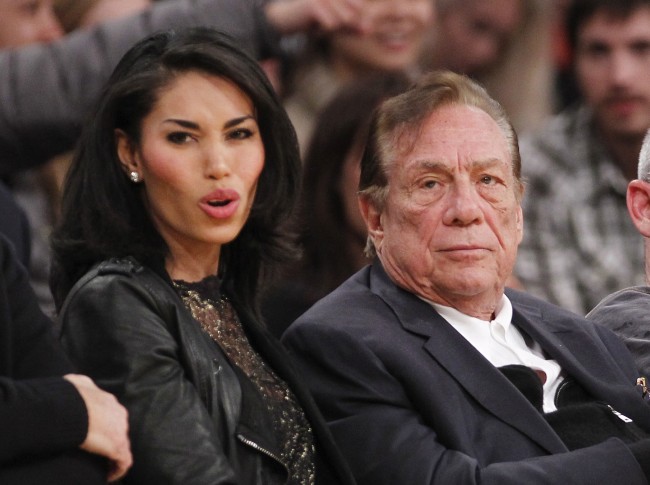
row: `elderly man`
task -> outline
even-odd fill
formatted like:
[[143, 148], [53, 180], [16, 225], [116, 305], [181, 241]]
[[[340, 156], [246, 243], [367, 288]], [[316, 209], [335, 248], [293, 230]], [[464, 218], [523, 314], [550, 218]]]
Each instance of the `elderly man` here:
[[[360, 484], [612, 484], [645, 484], [650, 476], [650, 442], [646, 439], [627, 444], [576, 408], [577, 395], [587, 410], [599, 405], [601, 419], [625, 425], [635, 424], [636, 437], [650, 429], [650, 408], [637, 384], [638, 375], [627, 349], [611, 332], [537, 298], [504, 287], [514, 265], [523, 225], [521, 202], [523, 191], [516, 135], [499, 105], [471, 80], [451, 73], [433, 73], [403, 94], [384, 103], [376, 113], [362, 163], [360, 205], [369, 233], [369, 248], [378, 258], [300, 317], [287, 331], [283, 340], [293, 352], [334, 435]], [[613, 410], [627, 417], [627, 424], [613, 414]]]
[[[650, 286], [637, 286], [624, 289], [610, 295], [602, 300], [586, 317], [609, 327], [623, 339], [634, 357], [638, 368], [644, 376], [650, 376]], [[645, 137], [639, 157], [638, 170], [638, 178], [630, 182], [627, 189], [627, 205], [630, 217], [639, 233], [643, 236], [645, 248], [645, 266], [646, 282], [650, 285], [650, 130]]]

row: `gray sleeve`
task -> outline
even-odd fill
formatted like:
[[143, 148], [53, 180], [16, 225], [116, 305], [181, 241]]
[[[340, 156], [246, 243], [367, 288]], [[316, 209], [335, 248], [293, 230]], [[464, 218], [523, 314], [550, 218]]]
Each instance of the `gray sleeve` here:
[[28, 46], [19, 50], [0, 50], [0, 174], [30, 167], [72, 147], [79, 134], [83, 121], [115, 65], [128, 48], [141, 38], [156, 31], [193, 26], [210, 26], [232, 35], [254, 56], [263, 57], [276, 48], [277, 36], [266, 22], [260, 0], [169, 0], [156, 3], [152, 8], [138, 15], [106, 23], [95, 28], [74, 33], [57, 42]]
[[592, 310], [587, 314], [587, 318], [612, 330], [624, 342], [634, 359], [637, 368], [642, 376], [650, 378], [650, 287], [633, 287], [622, 290], [606, 297]]

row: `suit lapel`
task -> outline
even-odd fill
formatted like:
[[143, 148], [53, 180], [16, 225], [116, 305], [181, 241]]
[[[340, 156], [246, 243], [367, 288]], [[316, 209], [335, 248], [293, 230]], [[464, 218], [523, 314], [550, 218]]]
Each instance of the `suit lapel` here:
[[[580, 317], [567, 316], [566, 314], [544, 315], [539, 308], [517, 302], [516, 299], [511, 298], [513, 305], [513, 323], [523, 332], [527, 334], [542, 347], [548, 357], [557, 361], [566, 373], [580, 380], [582, 384], [591, 387], [595, 384], [599, 387], [603, 384], [610, 388], [625, 381], [626, 377], [620, 369], [609, 351], [599, 339], [589, 334], [591, 330], [590, 323], [586, 322], [582, 328], [572, 319]], [[631, 381], [629, 386], [625, 387], [633, 388]]]
[[618, 366], [614, 357], [599, 339], [589, 334], [592, 330], [591, 323], [586, 322], [582, 328], [574, 321], [570, 322], [566, 319], [577, 318], [562, 314], [544, 315], [540, 309], [516, 302], [514, 294], [511, 298], [513, 305], [513, 322], [524, 332], [541, 345], [542, 349], [547, 353], [549, 358], [555, 359], [566, 373], [576, 379], [592, 396], [609, 404], [647, 428], [650, 424], [646, 402], [641, 399], [633, 383]]
[[405, 330], [423, 336], [423, 347], [459, 384], [464, 390], [486, 409], [499, 419], [517, 429], [539, 445], [551, 453], [566, 452], [565, 446], [546, 422], [519, 391], [461, 335], [428, 304], [411, 293], [398, 288], [388, 277], [379, 263], [374, 263], [371, 274], [371, 290], [384, 300], [393, 310]]

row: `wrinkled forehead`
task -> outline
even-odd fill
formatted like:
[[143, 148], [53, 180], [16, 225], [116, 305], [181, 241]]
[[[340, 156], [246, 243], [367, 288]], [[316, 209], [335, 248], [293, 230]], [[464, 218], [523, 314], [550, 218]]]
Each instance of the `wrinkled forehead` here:
[[395, 168], [396, 163], [401, 167], [413, 160], [429, 160], [435, 163], [449, 164], [454, 165], [497, 160], [508, 167], [512, 167], [512, 159], [509, 142], [500, 126], [484, 111], [476, 107], [461, 105], [447, 105], [437, 109], [416, 123], [399, 127], [393, 131], [392, 141], [384, 144], [387, 168]]

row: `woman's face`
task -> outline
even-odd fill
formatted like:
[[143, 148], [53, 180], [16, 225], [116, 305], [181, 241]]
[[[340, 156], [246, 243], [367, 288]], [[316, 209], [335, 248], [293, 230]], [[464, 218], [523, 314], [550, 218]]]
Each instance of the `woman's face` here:
[[199, 255], [206, 264], [217, 265], [221, 245], [231, 242], [236, 238], [248, 218], [254, 199], [258, 180], [264, 165], [265, 152], [252, 101], [235, 85], [226, 79], [198, 72], [188, 72], [179, 76], [159, 93], [159, 97], [152, 110], [141, 122], [141, 141], [136, 144], [118, 129], [116, 135], [119, 157], [128, 176], [133, 171], [138, 173], [145, 203], [155, 226], [169, 247], [172, 259], [185, 255]]
[[427, 30], [433, 18], [433, 0], [368, 0], [364, 12], [369, 18], [369, 31], [365, 33], [351, 32], [339, 32], [332, 34], [329, 40], [331, 60], [338, 69], [354, 73], [366, 70], [394, 70], [407, 68], [415, 64]]

